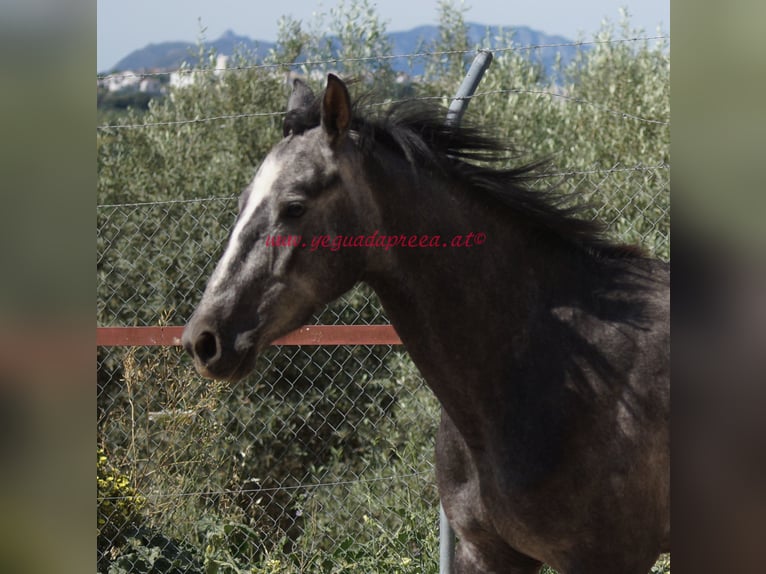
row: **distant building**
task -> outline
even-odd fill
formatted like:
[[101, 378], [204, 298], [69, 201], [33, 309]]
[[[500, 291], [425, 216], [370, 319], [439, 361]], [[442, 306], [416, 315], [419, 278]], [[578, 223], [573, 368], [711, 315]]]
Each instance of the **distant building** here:
[[216, 60], [216, 64], [215, 68], [216, 70], [216, 75], [222, 75], [223, 71], [227, 69], [230, 56], [222, 54], [218, 54]]
[[143, 93], [153, 94], [157, 94], [162, 93], [162, 86], [159, 80], [153, 77], [141, 79], [138, 90]]
[[97, 85], [104, 88], [110, 92], [116, 92], [128, 89], [138, 90], [142, 79], [139, 75], [132, 71], [126, 69], [126, 71], [109, 75], [97, 81]]
[[[181, 88], [193, 85], [197, 80], [199, 73], [192, 71], [194, 69], [186, 68], [188, 69], [171, 72], [169, 78], [169, 85], [173, 88]], [[221, 76], [226, 70], [228, 66], [229, 56], [221, 54], [219, 54], [216, 59], [216, 63], [213, 72], [215, 76]]]
[[193, 85], [195, 81], [195, 75], [190, 68], [185, 70], [170, 72], [169, 81], [170, 88], [181, 88]]

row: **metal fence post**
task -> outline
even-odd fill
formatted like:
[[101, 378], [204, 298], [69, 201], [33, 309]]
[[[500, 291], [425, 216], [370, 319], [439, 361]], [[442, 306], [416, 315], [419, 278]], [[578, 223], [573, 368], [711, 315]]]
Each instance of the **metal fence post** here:
[[[470, 101], [484, 74], [491, 64], [493, 56], [489, 50], [480, 50], [474, 59], [468, 71], [448, 109], [446, 121], [447, 125], [459, 125]], [[452, 574], [454, 569], [455, 541], [455, 535], [449, 523], [442, 504], [440, 502], [439, 513], [439, 574]]]
[[446, 124], [455, 125], [460, 123], [470, 100], [469, 98], [473, 95], [484, 74], [491, 64], [493, 57], [492, 53], [487, 50], [480, 50], [475, 57], [467, 73], [449, 107], [446, 120]]

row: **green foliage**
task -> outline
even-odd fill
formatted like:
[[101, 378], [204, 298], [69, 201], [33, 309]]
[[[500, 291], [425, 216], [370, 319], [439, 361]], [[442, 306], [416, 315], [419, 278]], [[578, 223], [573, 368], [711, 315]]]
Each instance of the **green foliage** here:
[[[370, 447], [359, 450], [351, 468], [360, 479], [348, 483], [342, 480], [337, 483], [326, 480], [327, 486], [307, 493], [300, 507], [305, 520], [304, 533], [290, 553], [269, 555], [271, 560], [278, 559], [286, 567], [284, 572], [359, 572], [435, 573], [438, 569], [438, 500], [432, 468], [433, 444], [438, 422], [438, 404], [430, 391], [423, 383], [408, 357], [400, 353], [392, 353], [389, 364], [392, 373], [390, 379], [379, 383], [396, 393], [397, 401], [388, 416], [379, 420], [369, 419], [360, 425], [355, 432], [366, 437]], [[339, 452], [326, 465], [325, 476], [348, 477], [350, 461]]]
[[[560, 189], [593, 206], [589, 214], [606, 222], [613, 237], [627, 243], [638, 243], [657, 256], [669, 260], [669, 151], [670, 147], [669, 48], [666, 40], [634, 41], [642, 32], [632, 29], [626, 14], [618, 27], [606, 22], [594, 39], [595, 43], [581, 46], [574, 60], [566, 67], [559, 66], [552, 77], [546, 77], [523, 46], [514, 45], [512, 32], [503, 33], [494, 41], [508, 48], [498, 52], [468, 107], [464, 121], [491, 127], [492, 134], [515, 145], [519, 153], [508, 162], [515, 163], [550, 158], [550, 172], [557, 174], [574, 174], [562, 180]], [[435, 56], [429, 64], [422, 83], [416, 86], [417, 96], [442, 96], [445, 106], [456, 90], [467, 66], [461, 53]], [[446, 0], [440, 3], [440, 39], [428, 49], [436, 51], [477, 49], [483, 46], [466, 46], [463, 12]], [[563, 179], [554, 177], [546, 182], [553, 183]]]
[[97, 550], [100, 561], [113, 549], [118, 549], [126, 542], [128, 533], [141, 520], [141, 511], [145, 504], [145, 500], [131, 484], [129, 477], [121, 472], [110, 463], [104, 449], [98, 447], [97, 454]]
[[454, 0], [439, 0], [438, 4], [439, 18], [439, 37], [431, 46], [424, 46], [424, 50], [438, 54], [434, 57], [429, 59], [426, 66], [425, 75], [428, 80], [424, 83], [446, 88], [448, 93], [453, 93], [462, 80], [467, 59], [467, 53], [470, 49], [468, 37], [468, 29], [464, 19], [465, 8], [462, 1], [459, 7], [455, 5]]
[[670, 574], [671, 571], [670, 566], [671, 561], [670, 554], [662, 554], [658, 559], [651, 569], [650, 574]]
[[[326, 12], [317, 13], [309, 29], [305, 30], [302, 23], [289, 16], [281, 18], [279, 22], [279, 33], [275, 48], [269, 55], [267, 62], [280, 65], [283, 70], [292, 68], [284, 63], [304, 62], [297, 67], [303, 75], [312, 79], [319, 78], [323, 81], [328, 72], [340, 73], [347, 78], [365, 82], [365, 91], [370, 90], [380, 97], [392, 94], [395, 89], [395, 74], [387, 57], [392, 53], [391, 43], [387, 36], [386, 26], [380, 19], [373, 4], [368, 0], [355, 0], [348, 3], [343, 0], [339, 0], [335, 7]], [[320, 83], [315, 88], [322, 88]]]
[[109, 92], [100, 88], [97, 93], [97, 104], [98, 108], [111, 109], [120, 109], [124, 110], [130, 108], [143, 110], [147, 110], [150, 102], [157, 95], [136, 91]]
[[[277, 547], [263, 557], [264, 568], [279, 565], [279, 572], [389, 572], [412, 573], [436, 572], [438, 568], [438, 500], [430, 464], [437, 421], [438, 405], [429, 390], [423, 385], [409, 359], [397, 353], [391, 357], [392, 379], [380, 383], [397, 392], [399, 400], [387, 417], [377, 420], [371, 418], [359, 425], [355, 432], [368, 438], [369, 446], [358, 449], [353, 461], [337, 450], [322, 469], [315, 468], [314, 472], [323, 476], [326, 486], [305, 491], [298, 506], [303, 520], [303, 535], [288, 549]], [[350, 475], [363, 477], [352, 481], [342, 480]]]
[[[607, 223], [611, 234], [622, 241], [641, 244], [651, 253], [669, 260], [669, 177], [666, 165], [669, 161], [669, 64], [667, 43], [661, 40], [652, 45], [647, 41], [624, 41], [641, 35], [630, 28], [626, 19], [621, 25], [619, 35], [608, 22], [596, 36], [596, 44], [580, 47], [576, 58], [568, 67], [559, 69], [553, 78], [544, 77], [539, 67], [530, 61], [523, 50], [506, 50], [497, 54], [466, 114], [465, 121], [491, 126], [495, 135], [516, 145], [519, 151], [515, 163], [550, 157], [550, 172], [575, 174], [563, 180], [561, 190], [576, 195], [593, 206], [591, 214]], [[512, 35], [506, 35], [501, 42], [512, 47]], [[445, 85], [440, 92], [450, 93]]]
[[[662, 554], [658, 559], [651, 569], [649, 574], [671, 574], [670, 563], [670, 554]], [[557, 571], [554, 570], [546, 565], [545, 564], [541, 570], [540, 574], [557, 574]]]
[[202, 574], [203, 570], [196, 549], [186, 544], [168, 538], [163, 535], [149, 529], [138, 529], [127, 539], [127, 543], [119, 555], [110, 562], [107, 569], [99, 568], [99, 572], [104, 572], [108, 574]]
[[[122, 391], [111, 396], [108, 412], [100, 421], [99, 435], [122, 454], [142, 495], [141, 520], [131, 522], [115, 550], [100, 554], [110, 572], [133, 565], [134, 571], [171, 571], [175, 564], [202, 563], [206, 572], [237, 572], [258, 563], [267, 571], [276, 561], [295, 572], [310, 571], [333, 560], [343, 560], [349, 571], [365, 572], [385, 559], [400, 572], [423, 572], [423, 564], [434, 564], [438, 499], [432, 474], [432, 456], [438, 405], [405, 354], [389, 353], [381, 378], [367, 379], [347, 364], [325, 369], [349, 370], [356, 378], [351, 382], [322, 386], [267, 385], [268, 376], [256, 376], [233, 389], [203, 380], [186, 364], [179, 364], [175, 349], [157, 351], [129, 350], [124, 358]], [[269, 353], [264, 371], [285, 369], [293, 364], [288, 353]], [[327, 352], [313, 355], [315, 361], [335, 358]]]

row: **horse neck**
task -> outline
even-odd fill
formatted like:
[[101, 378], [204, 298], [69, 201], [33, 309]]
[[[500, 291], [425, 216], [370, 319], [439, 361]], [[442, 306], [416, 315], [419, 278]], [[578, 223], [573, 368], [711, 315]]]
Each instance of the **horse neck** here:
[[487, 241], [474, 247], [394, 248], [388, 251], [372, 250], [369, 256], [375, 259], [365, 280], [376, 291], [389, 317], [418, 368], [464, 436], [480, 432], [475, 421], [485, 407], [504, 401], [507, 384], [508, 362], [526, 345], [527, 327], [540, 310], [550, 305], [551, 285], [556, 284], [557, 298], [575, 284], [561, 285], [561, 277], [571, 278], [578, 259], [561, 241], [535, 232], [521, 221], [514, 221], [499, 209], [471, 199], [471, 195], [442, 181], [412, 189], [400, 182], [383, 182], [377, 187], [384, 226], [382, 233], [412, 235], [439, 234], [441, 241], [449, 243], [454, 236], [483, 232]]

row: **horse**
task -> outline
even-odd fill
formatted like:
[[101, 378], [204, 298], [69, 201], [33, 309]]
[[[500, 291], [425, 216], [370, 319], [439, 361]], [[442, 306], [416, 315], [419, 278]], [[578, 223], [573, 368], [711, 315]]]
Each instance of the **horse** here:
[[[304, 324], [313, 313], [362, 281], [374, 290], [413, 361], [442, 406], [435, 453], [438, 489], [448, 520], [458, 536], [454, 568], [461, 574], [484, 572], [532, 574], [546, 563], [562, 574], [648, 572], [658, 555], [669, 550], [669, 264], [607, 239], [602, 225], [588, 218], [559, 186], [541, 186], [541, 161], [506, 167], [519, 155], [480, 126], [446, 124], [441, 106], [412, 100], [375, 113], [351, 100], [345, 81], [331, 74], [318, 97], [302, 80], [294, 80], [284, 121], [284, 136], [265, 157], [239, 199], [239, 211], [226, 246], [183, 333], [182, 342], [201, 376], [237, 381], [254, 369], [256, 357], [274, 340]], [[277, 247], [265, 239], [277, 236], [299, 238]]]

